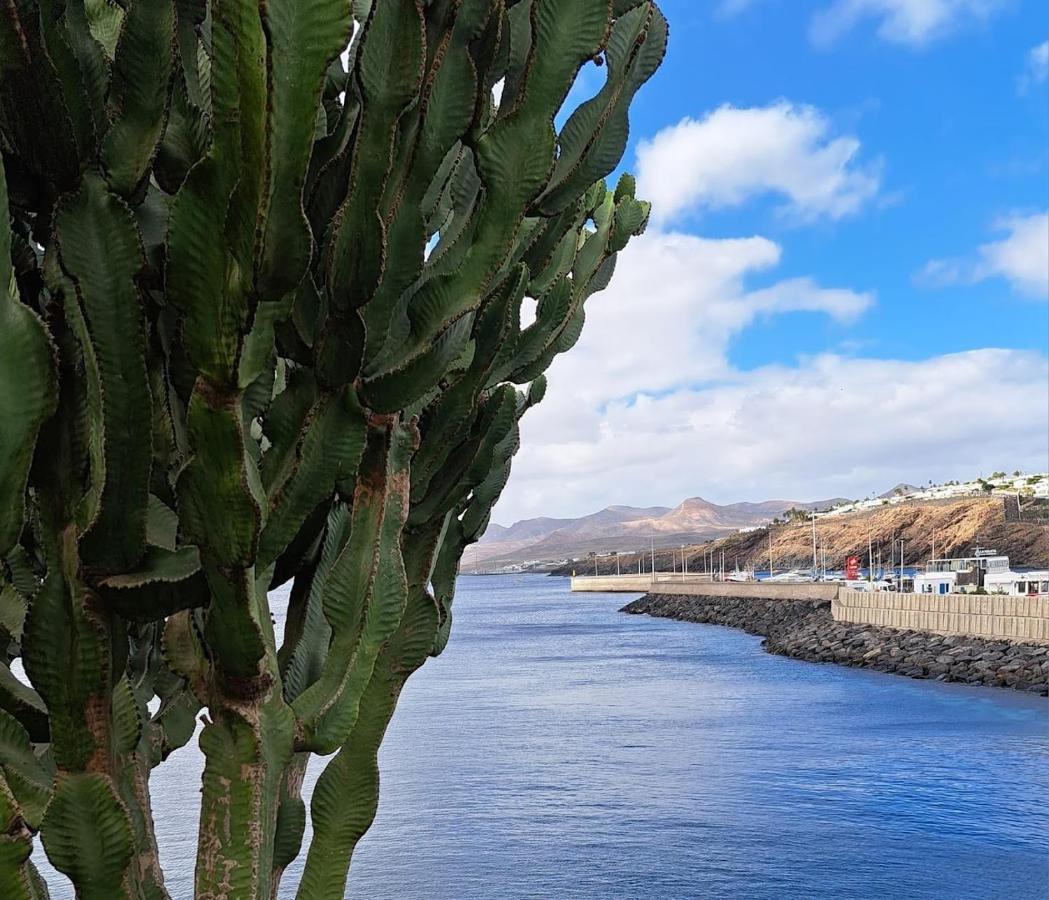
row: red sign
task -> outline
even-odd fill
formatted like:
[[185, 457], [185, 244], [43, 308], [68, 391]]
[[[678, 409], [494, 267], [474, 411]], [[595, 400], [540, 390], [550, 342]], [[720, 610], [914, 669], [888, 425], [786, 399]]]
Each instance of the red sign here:
[[847, 580], [857, 580], [859, 576], [860, 562], [859, 557], [855, 556], [848, 556], [846, 563], [846, 576]]

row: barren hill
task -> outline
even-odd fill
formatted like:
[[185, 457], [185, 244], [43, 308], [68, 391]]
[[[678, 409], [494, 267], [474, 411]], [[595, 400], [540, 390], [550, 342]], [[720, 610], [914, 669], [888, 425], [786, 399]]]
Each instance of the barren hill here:
[[520, 521], [508, 527], [492, 525], [479, 543], [469, 548], [463, 558], [463, 571], [489, 570], [536, 560], [556, 561], [595, 552], [638, 550], [654, 541], [657, 547], [679, 546], [683, 543], [696, 543], [722, 536], [742, 528], [762, 525], [791, 508], [808, 509], [828, 508], [838, 501], [830, 500], [813, 503], [785, 500], [719, 505], [698, 497], [685, 500], [675, 508], [611, 506], [593, 514], [576, 519], [537, 518]]
[[742, 502], [725, 505], [717, 505], [699, 497], [687, 499], [673, 509], [657, 517], [639, 519], [625, 524], [629, 530], [647, 538], [650, 532], [669, 534], [681, 534], [712, 529], [744, 528], [767, 522], [793, 507], [806, 510], [826, 508], [839, 501], [831, 500], [808, 503], [786, 500], [771, 500], [758, 503]]
[[[873, 511], [817, 518], [817, 543], [826, 553], [828, 567], [842, 568], [848, 556], [857, 555], [866, 563], [868, 551], [868, 537], [877, 559], [878, 551], [887, 565], [893, 539], [903, 539], [906, 565], [918, 565], [933, 557], [968, 555], [976, 545], [1008, 555], [1013, 565], [1049, 567], [1049, 526], [1036, 521], [1006, 521], [1002, 497], [930, 502], [914, 502], [880, 508]], [[808, 568], [812, 566], [812, 529], [809, 523], [798, 523], [733, 534], [718, 540], [686, 548], [689, 571], [700, 571], [710, 550], [719, 556], [724, 550], [727, 566], [768, 570], [770, 547], [775, 569]], [[672, 566], [680, 567], [680, 550], [672, 562], [672, 551], [656, 552], [656, 571], [671, 571]], [[637, 571], [638, 554], [623, 555], [619, 563], [623, 571]], [[598, 559], [599, 572], [609, 573], [617, 570], [614, 558]], [[559, 568], [565, 575], [573, 568], [591, 572], [593, 560]], [[643, 568], [648, 568], [648, 554], [641, 554]], [[1024, 515], [1042, 514], [1042, 510], [1032, 509]]]

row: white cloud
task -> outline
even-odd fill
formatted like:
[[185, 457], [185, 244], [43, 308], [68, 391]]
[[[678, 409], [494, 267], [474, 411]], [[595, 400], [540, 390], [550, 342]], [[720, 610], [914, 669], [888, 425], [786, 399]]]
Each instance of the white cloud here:
[[658, 133], [653, 139], [642, 142], [638, 150], [639, 195], [652, 201], [654, 221], [665, 222], [694, 210], [737, 206], [756, 196], [775, 194], [786, 199], [781, 211], [806, 221], [824, 217], [836, 219], [856, 212], [878, 192], [880, 182], [879, 165], [859, 163], [860, 140], [850, 135], [833, 137], [828, 119], [813, 107], [781, 101], [766, 107], [750, 108], [723, 106], [699, 120], [688, 118]]
[[931, 260], [917, 276], [919, 281], [934, 286], [976, 282], [998, 277], [1006, 279], [1018, 294], [1039, 299], [1049, 299], [1049, 213], [1037, 213], [1026, 215], [1014, 215], [997, 222], [996, 230], [1007, 232], [1002, 239], [981, 245], [973, 258]]
[[[719, 502], [777, 497], [800, 500], [859, 495], [903, 481], [964, 477], [1005, 466], [1044, 470], [1049, 460], [1049, 359], [1037, 352], [987, 349], [947, 355], [918, 362], [819, 356], [792, 368], [774, 366], [735, 375], [724, 383], [614, 403], [598, 411], [587, 404], [555, 372], [548, 401], [525, 418], [522, 449], [514, 465], [514, 474], [495, 517], [502, 523], [533, 515], [580, 515], [613, 503], [640, 505], [669, 504], [699, 494]], [[562, 425], [569, 418], [574, 426], [567, 434]]]
[[828, 46], [866, 19], [874, 19], [878, 24], [878, 36], [891, 42], [916, 46], [922, 46], [948, 34], [967, 23], [984, 21], [1007, 5], [1008, 0], [836, 0], [814, 16], [810, 28], [810, 36], [815, 45]]
[[730, 18], [738, 15], [744, 12], [753, 6], [757, 0], [721, 0], [714, 9], [714, 14], [715, 18]]
[[1049, 77], [1049, 39], [1031, 49], [1027, 54], [1025, 70], [1019, 79], [1018, 86], [1021, 93], [1025, 93], [1035, 86], [1046, 82]]
[[636, 238], [619, 258], [612, 286], [588, 302], [586, 328], [574, 350], [558, 358], [551, 370], [551, 383], [570, 385], [573, 398], [595, 408], [639, 392], [662, 392], [732, 374], [726, 356], [730, 341], [759, 318], [795, 311], [823, 313], [842, 323], [851, 322], [874, 302], [873, 295], [842, 289], [827, 289], [806, 278], [784, 280], [758, 290], [747, 290], [746, 277], [771, 269], [779, 263], [783, 251], [777, 244], [763, 237], [712, 240], [679, 233], [655, 232]]
[[914, 281], [919, 285], [932, 288], [939, 288], [962, 283], [973, 283], [973, 267], [972, 262], [964, 259], [955, 258], [953, 259], [934, 259], [927, 262], [914, 276]]
[[1002, 222], [1000, 227], [1010, 233], [1002, 240], [982, 245], [979, 249], [982, 261], [978, 269], [979, 277], [1001, 276], [1009, 280], [1020, 293], [1043, 298], [1049, 297], [1049, 213], [1024, 216], [1015, 216]]
[[[583, 512], [617, 501], [620, 486], [601, 481], [600, 470], [632, 472], [643, 482], [633, 499], [656, 490], [650, 470], [654, 459], [662, 469], [665, 444], [689, 424], [674, 412], [655, 431], [647, 425], [643, 434], [654, 442], [619, 440], [619, 420], [631, 420], [651, 409], [658, 418], [672, 399], [704, 394], [702, 386], [731, 384], [740, 378], [727, 359], [731, 342], [762, 317], [798, 311], [823, 315], [842, 326], [842, 332], [875, 301], [871, 294], [821, 286], [807, 278], [786, 279], [752, 290], [747, 280], [780, 264], [782, 248], [764, 237], [715, 240], [655, 231], [634, 240], [620, 259], [611, 287], [588, 301], [586, 326], [577, 347], [556, 359], [549, 373], [549, 391], [543, 403], [523, 420], [523, 446], [497, 520], [502, 521], [557, 510]], [[681, 448], [686, 457], [666, 455], [667, 465], [681, 465], [685, 457], [692, 460], [685, 468], [694, 475], [702, 463], [703, 447]]]
[[[621, 254], [612, 285], [589, 301], [583, 337], [571, 352], [557, 358], [550, 370], [547, 398], [522, 423], [522, 448], [494, 520], [505, 523], [534, 515], [582, 515], [613, 503], [671, 503], [699, 493], [721, 502], [777, 496], [798, 499], [861, 494], [902, 481], [960, 477], [1009, 465], [1044, 469], [1049, 451], [1049, 362], [1043, 353], [985, 349], [914, 362], [822, 355], [742, 372], [731, 363], [730, 349], [756, 321], [799, 311], [823, 317], [819, 327], [840, 331], [828, 341], [842, 348], [855, 333], [852, 326], [875, 301], [872, 294], [843, 287], [826, 287], [807, 277], [774, 278], [784, 253], [780, 245], [762, 236], [712, 240], [670, 230], [668, 224], [693, 211], [738, 205], [758, 195], [778, 195], [785, 214], [801, 219], [838, 218], [855, 212], [880, 193], [878, 167], [859, 162], [859, 140], [833, 135], [827, 119], [814, 108], [782, 102], [759, 109], [721, 108], [698, 121], [687, 119], [642, 144], [638, 152], [639, 194], [654, 202], [654, 227]], [[1011, 243], [1032, 239], [1020, 217], [1008, 220], [1004, 239], [978, 249], [967, 276], [1031, 279], [1031, 251]]]

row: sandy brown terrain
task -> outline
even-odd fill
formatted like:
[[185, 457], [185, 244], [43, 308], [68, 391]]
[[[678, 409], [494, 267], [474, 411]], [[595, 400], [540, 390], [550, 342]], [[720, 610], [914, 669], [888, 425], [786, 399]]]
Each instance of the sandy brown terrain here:
[[[1049, 526], [1035, 521], [1006, 521], [1001, 497], [893, 505], [871, 511], [817, 519], [817, 543], [825, 550], [828, 568], [842, 568], [849, 555], [858, 555], [866, 565], [869, 539], [876, 557], [880, 549], [882, 562], [888, 565], [892, 541], [903, 539], [906, 565], [920, 565], [933, 556], [968, 556], [977, 545], [1009, 556], [1013, 565], [1049, 567]], [[727, 569], [740, 568], [768, 569], [770, 549], [776, 570], [812, 566], [812, 529], [809, 523], [777, 525], [685, 548], [689, 571], [702, 571], [706, 554], [713, 550], [718, 557], [724, 549]], [[672, 566], [680, 570], [680, 550], [672, 563], [672, 550], [656, 551], [656, 571], [671, 571]], [[620, 561], [621, 571], [637, 571], [638, 554], [624, 554]], [[598, 559], [599, 572], [608, 573], [616, 571], [615, 559]], [[573, 567], [589, 573], [593, 565], [592, 559], [581, 566], [578, 562]], [[648, 553], [643, 553], [642, 566], [648, 567]]]

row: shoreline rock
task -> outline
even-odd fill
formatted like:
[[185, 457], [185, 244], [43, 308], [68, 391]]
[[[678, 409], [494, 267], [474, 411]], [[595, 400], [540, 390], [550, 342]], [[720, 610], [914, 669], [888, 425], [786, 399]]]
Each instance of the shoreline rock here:
[[766, 638], [761, 645], [768, 652], [813, 662], [828, 662], [922, 679], [1001, 687], [1049, 695], [1049, 645], [953, 636], [834, 621], [830, 601], [780, 600], [649, 594], [624, 606], [621, 611], [630, 614], [644, 614], [683, 621], [732, 627]]

